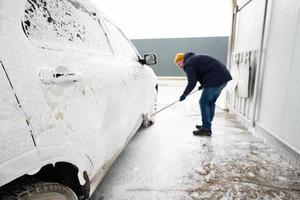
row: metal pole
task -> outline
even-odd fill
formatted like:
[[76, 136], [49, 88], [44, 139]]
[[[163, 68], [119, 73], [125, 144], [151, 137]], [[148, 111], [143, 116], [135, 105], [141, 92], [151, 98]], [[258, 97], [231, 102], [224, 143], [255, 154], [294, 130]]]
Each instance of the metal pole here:
[[261, 78], [263, 74], [262, 58], [263, 58], [264, 47], [266, 27], [267, 14], [268, 6], [268, 0], [266, 0], [264, 14], [264, 18], [262, 32], [261, 42], [260, 46], [259, 63], [258, 65], [259, 67], [255, 80], [257, 80], [257, 81], [254, 88], [254, 101], [253, 108], [252, 123], [255, 127], [255, 122], [256, 118], [258, 99], [260, 95], [261, 91], [261, 82], [262, 84]]

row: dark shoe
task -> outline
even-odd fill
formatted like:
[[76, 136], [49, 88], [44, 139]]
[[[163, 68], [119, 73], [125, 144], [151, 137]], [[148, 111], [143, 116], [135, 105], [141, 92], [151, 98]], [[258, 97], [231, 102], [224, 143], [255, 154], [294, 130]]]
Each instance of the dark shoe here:
[[210, 131], [212, 130], [201, 128], [200, 129], [193, 131], [193, 135], [198, 136], [211, 136], [212, 132]]
[[196, 125], [197, 130], [198, 129], [202, 129], [202, 125]]

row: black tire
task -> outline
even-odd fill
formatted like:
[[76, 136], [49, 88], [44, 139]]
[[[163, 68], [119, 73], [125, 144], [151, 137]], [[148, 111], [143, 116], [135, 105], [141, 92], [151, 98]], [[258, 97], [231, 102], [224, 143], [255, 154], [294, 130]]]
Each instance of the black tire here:
[[61, 184], [57, 183], [40, 182], [38, 183], [23, 187], [21, 190], [15, 191], [11, 195], [7, 196], [7, 198], [5, 199], [14, 200], [78, 200], [78, 199], [75, 193], [68, 187]]

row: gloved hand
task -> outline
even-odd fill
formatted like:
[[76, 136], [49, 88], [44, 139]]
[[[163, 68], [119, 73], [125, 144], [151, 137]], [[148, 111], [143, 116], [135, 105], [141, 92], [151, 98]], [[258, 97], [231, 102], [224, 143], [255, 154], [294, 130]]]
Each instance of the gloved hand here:
[[202, 90], [203, 88], [203, 86], [201, 84], [198, 88], [198, 90]]
[[186, 96], [187, 95], [183, 94], [181, 95], [179, 100], [181, 101], [185, 100]]

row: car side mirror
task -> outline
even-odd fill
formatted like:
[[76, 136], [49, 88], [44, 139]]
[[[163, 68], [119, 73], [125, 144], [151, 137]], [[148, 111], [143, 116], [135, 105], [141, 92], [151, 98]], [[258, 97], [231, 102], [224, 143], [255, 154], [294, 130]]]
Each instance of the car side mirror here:
[[157, 63], [157, 55], [154, 53], [150, 53], [152, 54], [144, 54], [144, 58], [139, 60], [140, 63], [143, 64], [149, 65], [153, 65]]

